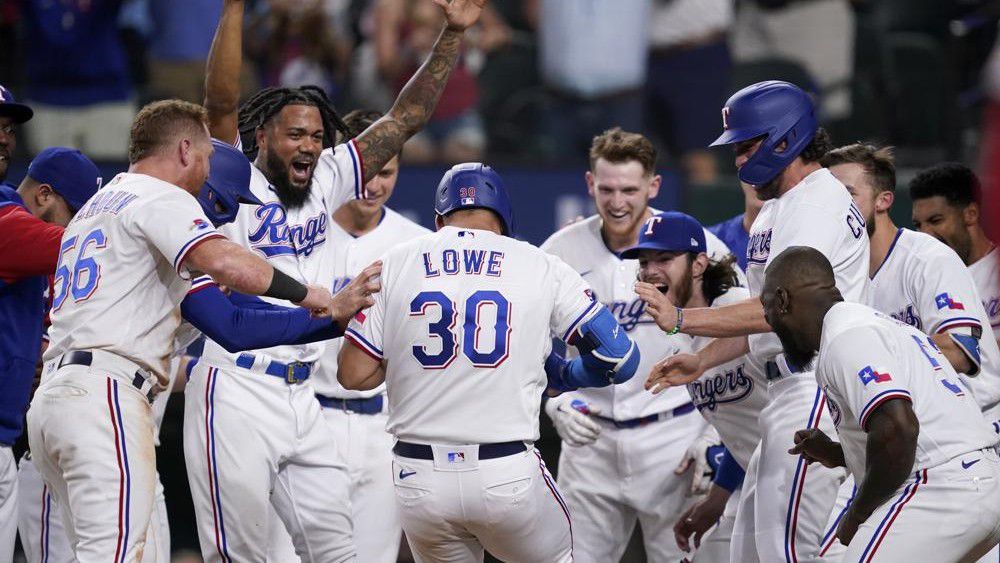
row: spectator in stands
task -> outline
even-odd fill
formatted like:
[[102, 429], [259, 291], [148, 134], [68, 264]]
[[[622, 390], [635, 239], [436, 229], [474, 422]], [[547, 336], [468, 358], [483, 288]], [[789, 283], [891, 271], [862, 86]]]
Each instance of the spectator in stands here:
[[221, 14], [222, 3], [217, 0], [186, 0], [182, 6], [174, 0], [148, 0], [149, 18], [152, 27], [148, 41], [149, 94], [155, 98], [176, 98], [195, 103], [203, 103], [204, 95], [205, 64], [216, 26]]
[[[485, 132], [478, 111], [479, 90], [476, 80], [463, 59], [453, 70], [432, 118], [425, 128], [406, 143], [402, 158], [408, 163], [444, 162], [449, 163], [482, 160], [485, 148]], [[375, 23], [375, 49], [379, 73], [384, 81], [398, 91], [404, 86], [430, 51], [441, 29], [443, 18], [440, 8], [424, 0], [376, 0]]]
[[651, 49], [646, 87], [649, 123], [655, 133], [680, 160], [681, 167], [689, 184], [708, 184], [716, 181], [717, 173], [716, 158], [706, 147], [714, 138], [718, 129], [719, 111], [731, 89], [731, 61], [727, 38], [733, 17], [733, 0], [654, 0], [650, 21]]
[[547, 108], [545, 127], [555, 155], [562, 157], [586, 153], [594, 136], [614, 126], [630, 131], [643, 131], [643, 86], [645, 81], [648, 50], [650, 0], [528, 0], [526, 8], [536, 23], [539, 43], [539, 62], [541, 78], [551, 95], [551, 105]]
[[739, 3], [733, 31], [732, 46], [735, 59], [740, 63], [778, 58], [790, 60], [799, 63], [809, 73], [820, 89], [820, 107], [823, 119], [836, 120], [847, 118], [851, 111], [851, 83], [853, 75], [855, 19], [849, 0], [745, 0]]
[[117, 23], [121, 0], [24, 0], [24, 32], [31, 45], [24, 52], [27, 83], [27, 96], [35, 112], [34, 118], [27, 124], [30, 149], [36, 153], [48, 146], [70, 146], [81, 150], [97, 160], [122, 159], [126, 157], [130, 126], [136, 109], [125, 54], [120, 41]]
[[340, 99], [344, 87], [352, 48], [347, 21], [348, 2], [344, 0], [268, 0], [267, 9], [248, 25], [247, 45], [261, 66], [264, 85], [296, 87], [309, 84], [320, 86], [332, 100]]

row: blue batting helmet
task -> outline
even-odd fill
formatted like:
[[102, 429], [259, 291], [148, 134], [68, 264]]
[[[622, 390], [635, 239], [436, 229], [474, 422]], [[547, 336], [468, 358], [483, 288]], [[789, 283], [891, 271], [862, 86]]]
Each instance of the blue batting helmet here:
[[[806, 148], [818, 130], [814, 104], [807, 93], [791, 83], [780, 81], [764, 81], [743, 88], [728, 99], [722, 111], [724, 131], [710, 146], [734, 144], [760, 137], [765, 137], [757, 150], [739, 170], [738, 176], [743, 182], [756, 186], [761, 186], [772, 180]], [[778, 153], [776, 149], [783, 142], [787, 143], [786, 149]]]
[[436, 213], [442, 216], [459, 209], [478, 208], [488, 209], [497, 214], [501, 221], [504, 235], [512, 236], [514, 226], [512, 206], [502, 180], [498, 173], [487, 165], [480, 163], [463, 163], [454, 166], [443, 176], [436, 191], [434, 208]]
[[210, 158], [210, 170], [209, 175], [201, 189], [197, 198], [206, 216], [216, 227], [235, 220], [241, 203], [262, 205], [262, 202], [250, 191], [251, 164], [242, 152], [229, 144], [213, 139], [214, 152]]

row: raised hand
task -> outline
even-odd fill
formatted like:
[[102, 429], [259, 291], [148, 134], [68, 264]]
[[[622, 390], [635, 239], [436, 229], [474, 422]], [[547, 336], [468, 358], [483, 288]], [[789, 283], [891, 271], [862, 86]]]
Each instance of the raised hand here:
[[701, 358], [695, 354], [681, 353], [663, 359], [656, 363], [652, 368], [645, 384], [645, 388], [653, 393], [657, 394], [670, 387], [684, 385], [697, 379], [703, 374], [704, 370], [701, 365]]
[[463, 31], [476, 23], [479, 19], [486, 2], [486, 0], [433, 0], [435, 4], [441, 7], [444, 12], [448, 28], [455, 31]]
[[652, 284], [645, 282], [637, 282], [635, 285], [635, 292], [646, 304], [645, 312], [651, 316], [662, 331], [671, 332], [677, 324], [678, 319], [677, 308], [667, 298], [663, 293]]
[[377, 293], [381, 288], [380, 276], [382, 268], [382, 261], [376, 261], [364, 269], [332, 298], [331, 316], [341, 324], [345, 324], [359, 311], [369, 307], [374, 304], [373, 293]]

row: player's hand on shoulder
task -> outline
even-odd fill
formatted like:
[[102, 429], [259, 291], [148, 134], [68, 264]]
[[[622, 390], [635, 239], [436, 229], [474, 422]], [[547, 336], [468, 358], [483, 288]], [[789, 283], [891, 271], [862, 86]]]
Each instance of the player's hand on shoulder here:
[[380, 276], [382, 268], [382, 261], [376, 261], [364, 269], [333, 297], [331, 317], [336, 321], [346, 324], [357, 312], [367, 308], [374, 304], [373, 294], [381, 290]]
[[701, 363], [701, 358], [697, 354], [685, 353], [680, 353], [665, 358], [656, 363], [652, 368], [645, 384], [645, 388], [653, 393], [657, 394], [670, 387], [684, 385], [698, 379], [704, 372]]
[[328, 289], [317, 285], [307, 285], [307, 294], [305, 298], [295, 304], [303, 308], [309, 309], [314, 317], [320, 318], [331, 316], [333, 296]]
[[455, 31], [463, 31], [468, 28], [477, 23], [487, 0], [433, 0], [435, 4], [441, 7], [444, 12], [448, 28]]
[[652, 284], [645, 282], [637, 282], [635, 285], [635, 292], [646, 304], [645, 311], [656, 323], [660, 329], [666, 332], [670, 332], [676, 327], [678, 320], [677, 308], [669, 300], [663, 292]]
[[598, 412], [582, 401], [573, 399], [568, 395], [564, 395], [548, 400], [545, 407], [546, 412], [552, 421], [561, 439], [570, 445], [579, 447], [587, 445], [595, 441], [601, 432], [600, 424], [591, 418], [589, 414], [598, 414]]
[[827, 467], [833, 468], [844, 466], [843, 451], [840, 444], [831, 440], [829, 436], [819, 429], [812, 428], [796, 431], [793, 437], [794, 445], [788, 452], [793, 455], [801, 455], [809, 463], [818, 462]]

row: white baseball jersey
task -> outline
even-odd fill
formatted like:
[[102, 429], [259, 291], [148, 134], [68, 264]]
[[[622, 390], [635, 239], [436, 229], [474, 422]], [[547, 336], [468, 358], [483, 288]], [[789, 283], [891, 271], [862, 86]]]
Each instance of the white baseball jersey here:
[[989, 321], [970, 272], [951, 248], [930, 235], [900, 228], [882, 264], [871, 278], [870, 306], [929, 335], [960, 329], [970, 329], [984, 333], [980, 341], [981, 367], [979, 374], [974, 377], [960, 376], [972, 390], [977, 402], [984, 411], [1000, 402], [1000, 352], [995, 339], [990, 337]]
[[[272, 265], [301, 283], [327, 285], [332, 278], [334, 253], [328, 240], [332, 213], [346, 201], [364, 196], [360, 157], [353, 140], [332, 148], [323, 150], [316, 164], [309, 195], [301, 207], [294, 209], [286, 209], [264, 175], [256, 166], [252, 166], [250, 187], [253, 194], [264, 203], [260, 206], [241, 206], [235, 221], [219, 230], [235, 242], [260, 254]], [[323, 351], [323, 342], [306, 344], [277, 346], [253, 352], [283, 363], [296, 362], [316, 362]], [[209, 339], [205, 345], [203, 359], [214, 365], [223, 366], [233, 363], [238, 355], [230, 353]], [[262, 297], [266, 301], [287, 306], [285, 301]]]
[[[353, 277], [396, 245], [432, 232], [385, 206], [383, 216], [375, 229], [359, 237], [355, 237], [339, 226], [335, 221], [331, 221], [328, 237], [336, 249], [333, 258], [333, 276], [331, 290], [334, 294], [348, 284]], [[318, 394], [339, 398], [368, 398], [384, 392], [384, 384], [372, 390], [360, 391], [344, 389], [337, 380], [337, 358], [342, 345], [343, 339], [334, 339], [325, 342], [325, 348], [311, 378], [315, 390]]]
[[[747, 275], [751, 295], [760, 295], [763, 286], [766, 267], [772, 259], [791, 246], [809, 246], [823, 253], [834, 267], [837, 287], [847, 301], [866, 303], [868, 298], [869, 241], [863, 216], [854, 204], [844, 185], [826, 169], [820, 169], [810, 174], [794, 187], [779, 198], [766, 201], [751, 228], [747, 252]], [[766, 361], [782, 352], [781, 343], [774, 333], [749, 335], [751, 354], [760, 361]]]
[[[543, 243], [541, 249], [562, 259], [589, 283], [597, 298], [610, 310], [641, 352], [641, 360], [636, 372], [640, 377], [635, 377], [620, 385], [598, 388], [582, 389], [572, 392], [574, 398], [584, 401], [603, 416], [623, 421], [669, 411], [691, 401], [683, 388], [671, 388], [655, 396], [644, 389], [645, 376], [656, 362], [665, 357], [690, 350], [690, 338], [684, 335], [666, 335], [645, 311], [645, 303], [635, 294], [634, 285], [638, 278], [639, 260], [624, 260], [606, 247], [601, 234], [602, 219], [595, 215], [559, 230]], [[712, 258], [720, 258], [729, 253], [728, 248], [716, 236], [705, 230], [708, 253]]]
[[844, 302], [835, 304], [825, 316], [817, 364], [817, 380], [826, 392], [828, 404], [843, 448], [847, 467], [858, 482], [864, 480], [866, 464], [867, 428], [870, 416], [881, 404], [893, 399], [903, 399], [911, 402], [919, 424], [914, 471], [932, 468], [963, 454], [993, 446], [997, 439], [984, 420], [977, 406], [946, 359], [928, 337], [915, 328], [895, 320], [864, 305]]
[[985, 256], [968, 267], [974, 280], [990, 322], [995, 339], [1000, 340], [1000, 251], [994, 246]]
[[[756, 366], [750, 362], [746, 355], [706, 371], [700, 378], [686, 385], [692, 401], [706, 420], [715, 427], [724, 443], [741, 467], [747, 468], [750, 458], [762, 438], [758, 418], [768, 399], [764, 377]], [[747, 288], [735, 287], [713, 300], [712, 307], [721, 307], [746, 300], [750, 296]], [[706, 337], [693, 337], [693, 350], [700, 350], [715, 339]]]
[[426, 443], [467, 444], [537, 440], [540, 399], [548, 383], [542, 366], [551, 348], [550, 331], [566, 339], [600, 309], [586, 283], [567, 264], [529, 244], [486, 231], [448, 227], [393, 248], [383, 257], [382, 290], [375, 297], [375, 304], [353, 320], [344, 336], [375, 358], [387, 361], [386, 385], [390, 408], [387, 429], [401, 440]]
[[176, 186], [144, 174], [124, 173], [118, 175], [85, 204], [68, 226], [62, 240], [60, 261], [55, 276], [55, 295], [51, 311], [50, 345], [45, 355], [46, 361], [71, 350], [105, 350], [134, 361], [155, 373], [161, 385], [167, 384], [169, 358], [173, 353], [175, 336], [181, 320], [178, 306], [190, 287], [190, 277], [183, 264], [188, 253], [203, 241], [221, 236], [207, 219], [193, 196]]

